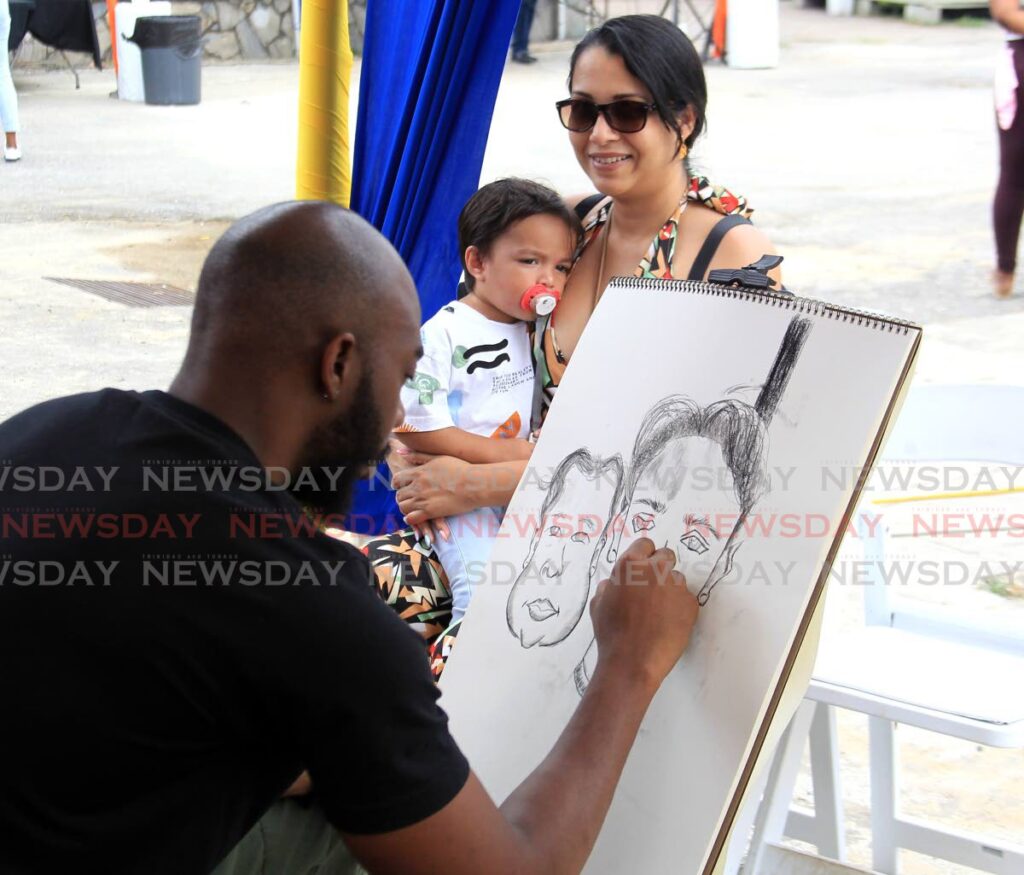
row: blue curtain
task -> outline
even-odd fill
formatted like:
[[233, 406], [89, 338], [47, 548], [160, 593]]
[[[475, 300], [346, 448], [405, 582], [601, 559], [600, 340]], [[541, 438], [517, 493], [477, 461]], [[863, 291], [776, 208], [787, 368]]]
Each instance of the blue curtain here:
[[[407, 264], [416, 283], [425, 320], [454, 296], [460, 271], [456, 227], [459, 210], [477, 187], [494, 105], [520, 0], [368, 0], [353, 165], [351, 207], [378, 228], [394, 245]], [[349, 526], [360, 533], [390, 531], [403, 525], [384, 475], [358, 487]]]

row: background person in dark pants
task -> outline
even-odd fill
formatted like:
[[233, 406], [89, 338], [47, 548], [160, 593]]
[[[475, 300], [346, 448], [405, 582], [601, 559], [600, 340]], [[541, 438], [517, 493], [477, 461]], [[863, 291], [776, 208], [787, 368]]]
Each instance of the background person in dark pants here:
[[997, 267], [992, 277], [996, 297], [1007, 297], [1012, 294], [1016, 261], [1016, 253], [1024, 205], [1024, 114], [1020, 105], [1024, 100], [1024, 10], [1018, 0], [989, 0], [991, 15], [1007, 32], [1007, 41], [997, 62], [995, 94], [1000, 154], [1000, 172], [993, 207], [993, 218], [997, 255]]
[[529, 64], [534, 63], [537, 59], [529, 54], [528, 49], [529, 38], [537, 0], [522, 0], [517, 20], [514, 27], [511, 45], [512, 59], [515, 63]]

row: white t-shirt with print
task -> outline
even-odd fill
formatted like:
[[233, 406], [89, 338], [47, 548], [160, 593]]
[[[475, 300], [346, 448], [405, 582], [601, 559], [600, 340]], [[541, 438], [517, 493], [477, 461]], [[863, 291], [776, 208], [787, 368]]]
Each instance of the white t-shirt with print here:
[[[401, 400], [405, 408], [405, 420], [399, 431], [432, 431], [453, 427], [494, 439], [528, 437], [533, 399], [533, 365], [527, 325], [521, 322], [508, 324], [493, 321], [465, 304], [455, 300], [441, 308], [420, 330], [424, 353], [417, 366], [415, 377], [402, 388]], [[453, 600], [452, 620], [460, 620], [469, 604], [475, 583], [492, 578], [486, 564], [504, 509], [484, 507], [446, 520], [452, 537], [434, 542], [434, 547], [448, 578]]]
[[533, 394], [533, 369], [527, 325], [523, 322], [503, 323], [491, 320], [461, 301], [453, 301], [440, 309], [420, 330], [424, 354], [417, 366], [415, 377], [402, 388], [401, 399], [406, 412], [404, 425], [398, 430], [426, 432], [452, 427], [485, 437], [522, 438], [528, 437]]

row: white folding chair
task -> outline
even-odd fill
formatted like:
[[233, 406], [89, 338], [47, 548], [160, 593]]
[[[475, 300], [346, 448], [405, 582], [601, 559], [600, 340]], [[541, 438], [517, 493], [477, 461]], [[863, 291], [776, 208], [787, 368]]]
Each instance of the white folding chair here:
[[[823, 636], [811, 686], [776, 755], [756, 821], [744, 875], [765, 875], [766, 849], [785, 835], [814, 844], [825, 857], [845, 860], [834, 707], [866, 714], [869, 720], [872, 860], [876, 872], [896, 875], [899, 850], [906, 849], [999, 875], [1024, 874], [1024, 846], [995, 841], [899, 815], [895, 726], [901, 723], [994, 747], [1024, 748], [1024, 629], [986, 616], [984, 622], [938, 606], [929, 606], [892, 591], [885, 578], [886, 526], [875, 524], [866, 540], [865, 627], [837, 637]], [[912, 389], [878, 463], [882, 466], [953, 462], [1003, 466], [1010, 484], [1019, 473], [1021, 483], [997, 492], [1024, 492], [1024, 433], [1024, 386], [928, 386]], [[810, 739], [815, 814], [789, 810], [804, 744]], [[927, 496], [931, 502], [964, 499], [968, 493]], [[872, 510], [886, 509], [887, 498], [872, 500]], [[902, 496], [888, 501], [914, 502], [914, 496]]]

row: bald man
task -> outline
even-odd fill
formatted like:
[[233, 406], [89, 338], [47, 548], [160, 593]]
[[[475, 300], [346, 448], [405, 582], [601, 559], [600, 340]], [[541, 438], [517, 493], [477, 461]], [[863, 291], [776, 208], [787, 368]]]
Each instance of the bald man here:
[[499, 809], [487, 795], [452, 739], [418, 638], [373, 594], [364, 557], [309, 525], [299, 503], [337, 510], [353, 479], [380, 455], [390, 429], [402, 419], [398, 389], [416, 370], [420, 311], [411, 277], [390, 245], [358, 216], [331, 204], [306, 202], [273, 206], [240, 220], [214, 245], [201, 273], [187, 356], [168, 393], [107, 390], [45, 402], [0, 426], [0, 873], [208, 873], [305, 769], [310, 774], [319, 804], [352, 853], [373, 873], [566, 873], [579, 871], [592, 848], [638, 726], [657, 688], [686, 646], [697, 608], [669, 553], [644, 540], [623, 556], [591, 607], [600, 656], [592, 682], [556, 747]]

